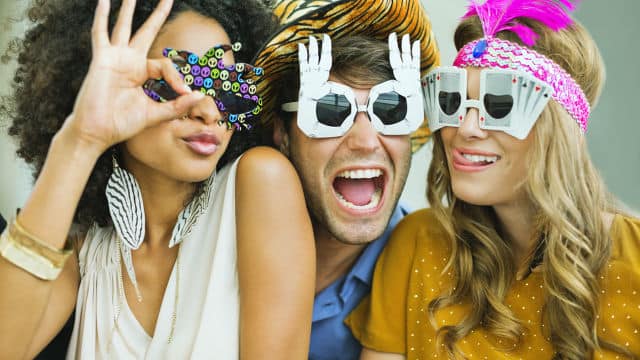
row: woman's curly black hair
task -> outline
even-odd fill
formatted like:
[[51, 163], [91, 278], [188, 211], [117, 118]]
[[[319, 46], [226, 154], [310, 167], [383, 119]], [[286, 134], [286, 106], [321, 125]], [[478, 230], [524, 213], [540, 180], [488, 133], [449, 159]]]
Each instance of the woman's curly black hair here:
[[[96, 1], [80, 0], [36, 0], [26, 13], [33, 24], [20, 42], [13, 42], [12, 52], [17, 52], [18, 67], [13, 80], [13, 95], [2, 99], [1, 110], [11, 121], [9, 133], [18, 140], [18, 155], [34, 166], [34, 177], [40, 173], [52, 139], [72, 110], [77, 93], [88, 70], [91, 58], [91, 29]], [[277, 25], [268, 3], [261, 0], [188, 0], [182, 1], [176, 0], [167, 22], [182, 12], [190, 10], [219, 21], [233, 42], [239, 41], [244, 46], [235, 56], [237, 62], [250, 62]], [[105, 186], [112, 171], [111, 148], [99, 158], [85, 188], [74, 219], [75, 223], [86, 226], [96, 221], [101, 227], [110, 223], [105, 193]], [[241, 131], [234, 134], [228, 147], [218, 164], [218, 169], [251, 147], [260, 144], [265, 136], [256, 128], [251, 131]], [[150, 15], [157, 4], [157, 0], [137, 1], [133, 24], [134, 33]], [[121, 1], [113, 0], [111, 4], [110, 28], [114, 27]]]

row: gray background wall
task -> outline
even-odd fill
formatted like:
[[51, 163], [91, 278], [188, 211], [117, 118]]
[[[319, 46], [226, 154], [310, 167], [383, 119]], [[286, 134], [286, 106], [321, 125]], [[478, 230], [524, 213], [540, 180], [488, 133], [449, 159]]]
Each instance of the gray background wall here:
[[[592, 113], [589, 131], [586, 137], [592, 157], [612, 192], [633, 208], [640, 209], [640, 144], [638, 140], [640, 132], [640, 119], [635, 108], [640, 80], [640, 68], [637, 64], [640, 57], [639, 39], [640, 27], [637, 16], [640, 12], [640, 2], [636, 0], [613, 0], [609, 1], [583, 0], [576, 17], [589, 29], [599, 46], [607, 67], [607, 82], [599, 104]], [[12, 142], [6, 135], [6, 124], [0, 123], [0, 214], [9, 217], [25, 201], [32, 184], [29, 168], [14, 156], [15, 148]], [[464, 13], [465, 0], [421, 0], [430, 15], [442, 53], [443, 64], [450, 64], [455, 54], [452, 43], [453, 33], [458, 18]], [[402, 199], [414, 208], [425, 207], [426, 172], [430, 158], [431, 149], [428, 145], [414, 155], [411, 172]], [[13, 15], [19, 17], [26, 1], [0, 0], [0, 16], [3, 20], [0, 24], [0, 50], [4, 51], [9, 40], [24, 30], [24, 24], [14, 24], [10, 27], [5, 26], [4, 17]], [[0, 64], [0, 94], [7, 94], [13, 64]]]

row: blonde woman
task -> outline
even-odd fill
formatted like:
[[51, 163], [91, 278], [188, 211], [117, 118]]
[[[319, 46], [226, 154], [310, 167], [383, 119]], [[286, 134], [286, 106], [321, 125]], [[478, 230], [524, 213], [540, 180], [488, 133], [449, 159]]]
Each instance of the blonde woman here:
[[637, 359], [640, 355], [640, 221], [617, 210], [589, 158], [584, 136], [591, 106], [597, 102], [604, 78], [603, 63], [596, 45], [585, 29], [567, 14], [574, 6], [570, 1], [506, 2], [488, 0], [482, 5], [472, 3], [464, 20], [458, 25], [454, 39], [459, 52], [453, 67], [435, 69], [424, 81], [426, 107], [434, 137], [434, 152], [428, 179], [428, 198], [433, 207], [408, 216], [396, 229], [376, 268], [371, 296], [355, 310], [347, 321], [365, 348], [360, 359], [484, 358], [569, 359]]

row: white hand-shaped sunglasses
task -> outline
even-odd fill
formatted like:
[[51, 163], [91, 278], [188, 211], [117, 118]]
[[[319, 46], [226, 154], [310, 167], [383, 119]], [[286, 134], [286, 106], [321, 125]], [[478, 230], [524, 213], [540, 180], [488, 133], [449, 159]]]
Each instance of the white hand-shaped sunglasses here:
[[390, 63], [395, 78], [373, 86], [370, 90], [367, 105], [357, 104], [353, 90], [348, 86], [328, 80], [332, 64], [331, 49], [331, 41], [329, 35], [323, 35], [322, 52], [319, 57], [317, 40], [311, 36], [309, 40], [309, 53], [303, 44], [299, 44], [300, 82], [299, 101], [282, 104], [282, 110], [289, 112], [298, 112], [297, 125], [308, 136], [314, 138], [338, 137], [344, 135], [354, 123], [357, 112], [366, 112], [375, 129], [380, 133], [386, 135], [407, 135], [416, 130], [424, 120], [423, 103], [420, 85], [420, 41], [414, 42], [412, 47], [408, 34], [402, 38], [402, 55], [398, 47], [397, 36], [393, 32], [389, 37]]

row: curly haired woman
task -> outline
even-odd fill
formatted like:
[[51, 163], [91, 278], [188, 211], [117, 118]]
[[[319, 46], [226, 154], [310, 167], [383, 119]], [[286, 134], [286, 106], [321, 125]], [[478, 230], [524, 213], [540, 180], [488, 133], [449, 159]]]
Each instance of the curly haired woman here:
[[15, 108], [11, 132], [20, 142], [19, 154], [37, 168], [37, 180], [28, 201], [0, 238], [0, 358], [32, 358], [47, 344], [75, 309], [75, 325], [67, 358], [195, 358], [298, 359], [306, 357], [313, 297], [314, 255], [312, 233], [299, 181], [290, 163], [273, 149], [254, 146], [261, 134], [247, 130], [258, 117], [261, 102], [249, 76], [259, 76], [261, 70], [234, 60], [249, 61], [274, 25], [269, 9], [258, 1], [182, 1], [173, 5], [171, 0], [113, 3], [118, 12], [110, 11], [109, 1], [63, 0], [37, 3], [29, 12], [36, 25], [26, 34], [19, 59], [13, 102], [3, 104]]
[[604, 80], [603, 63], [595, 43], [585, 29], [567, 14], [575, 5], [568, 0], [512, 1], [489, 1], [473, 4], [455, 32], [455, 43], [459, 52], [453, 67], [436, 69], [424, 80], [425, 100], [431, 128], [435, 133], [433, 157], [428, 178], [428, 198], [432, 207], [408, 216], [395, 231], [376, 268], [372, 293], [349, 317], [350, 326], [366, 348], [361, 359], [479, 358], [484, 359], [598, 359], [639, 358], [640, 350], [640, 221], [618, 210], [589, 158], [584, 137], [591, 107], [596, 103]]

